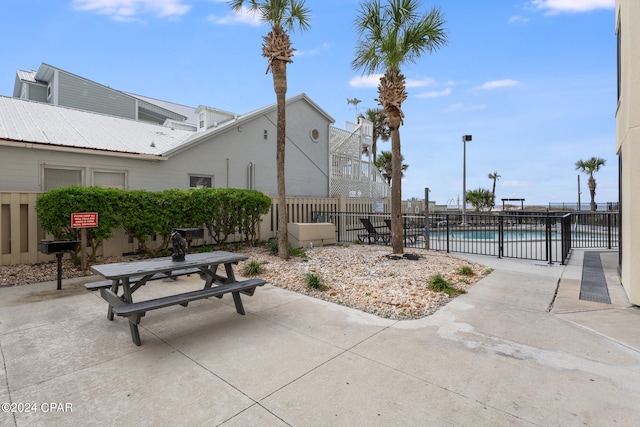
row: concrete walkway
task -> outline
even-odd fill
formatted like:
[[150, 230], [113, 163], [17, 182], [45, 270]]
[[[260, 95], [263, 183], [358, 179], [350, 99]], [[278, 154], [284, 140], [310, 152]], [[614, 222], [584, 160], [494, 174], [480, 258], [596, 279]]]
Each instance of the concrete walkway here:
[[[150, 312], [141, 322], [142, 347], [132, 344], [126, 319], [106, 320], [106, 303], [97, 295], [84, 290], [81, 280], [68, 280], [58, 292], [54, 282], [0, 289], [0, 402], [11, 402], [14, 412], [0, 412], [0, 426], [89, 426], [93, 425], [188, 426], [379, 426], [612, 425], [627, 426], [640, 425], [640, 310], [630, 306], [615, 272], [617, 252], [600, 253], [611, 304], [579, 300], [584, 251], [574, 251], [568, 266], [552, 266], [480, 256], [468, 257], [494, 269], [485, 279], [430, 317], [411, 321], [388, 320], [269, 286], [257, 289], [255, 296], [243, 298], [247, 316], [237, 316], [231, 297], [194, 302], [186, 309], [176, 307]], [[152, 297], [163, 290], [160, 285], [142, 287], [139, 296]], [[191, 278], [182, 278], [165, 286], [189, 288]]]

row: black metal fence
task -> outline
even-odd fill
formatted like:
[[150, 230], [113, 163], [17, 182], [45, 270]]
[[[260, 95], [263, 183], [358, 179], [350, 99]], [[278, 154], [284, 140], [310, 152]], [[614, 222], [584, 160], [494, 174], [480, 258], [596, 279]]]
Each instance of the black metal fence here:
[[[443, 251], [487, 255], [543, 261], [565, 264], [571, 248], [610, 248], [618, 246], [618, 212], [545, 212], [510, 211], [496, 213], [468, 213], [464, 216], [459, 213], [435, 213], [428, 215], [403, 215], [403, 243], [406, 248], [424, 248]], [[318, 212], [313, 215], [336, 225], [337, 241], [387, 245], [391, 243], [390, 215], [336, 212]]]

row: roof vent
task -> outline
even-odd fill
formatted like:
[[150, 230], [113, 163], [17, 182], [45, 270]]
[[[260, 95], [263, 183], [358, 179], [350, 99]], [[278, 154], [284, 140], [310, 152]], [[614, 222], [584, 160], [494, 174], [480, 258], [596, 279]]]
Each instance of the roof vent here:
[[155, 148], [156, 146], [154, 142], [151, 142], [150, 147], [151, 147]]

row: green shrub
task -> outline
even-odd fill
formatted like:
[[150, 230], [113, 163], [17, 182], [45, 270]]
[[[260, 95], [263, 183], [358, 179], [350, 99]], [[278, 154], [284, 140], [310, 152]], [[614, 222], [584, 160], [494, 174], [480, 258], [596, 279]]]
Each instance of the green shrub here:
[[278, 240], [276, 239], [270, 239], [266, 244], [266, 245], [268, 249], [271, 254], [276, 255], [278, 254]]
[[453, 296], [458, 294], [462, 294], [466, 293], [466, 291], [459, 289], [454, 288], [452, 284], [445, 279], [439, 274], [437, 274], [430, 278], [428, 284], [428, 288], [433, 291], [438, 292], [443, 292], [448, 295]]
[[254, 276], [262, 273], [263, 271], [262, 263], [259, 262], [255, 260], [250, 260], [249, 262], [244, 265], [242, 271], [244, 275], [250, 276]]
[[[272, 255], [278, 255], [278, 239], [270, 239], [266, 244], [267, 248]], [[305, 249], [301, 248], [294, 249], [290, 245], [289, 250], [290, 255], [302, 258], [307, 258]]]
[[475, 275], [475, 274], [473, 270], [470, 266], [463, 266], [459, 268], [457, 272], [458, 274], [467, 276], [471, 276]]
[[305, 279], [307, 286], [313, 289], [319, 290], [321, 291], [326, 290], [326, 285], [325, 287], [322, 283], [322, 279], [320, 277], [313, 273], [308, 273], [305, 275]]
[[290, 255], [295, 256], [301, 258], [307, 258], [307, 255], [305, 249], [301, 248], [295, 248], [295, 249], [290, 247], [289, 249], [290, 251]]

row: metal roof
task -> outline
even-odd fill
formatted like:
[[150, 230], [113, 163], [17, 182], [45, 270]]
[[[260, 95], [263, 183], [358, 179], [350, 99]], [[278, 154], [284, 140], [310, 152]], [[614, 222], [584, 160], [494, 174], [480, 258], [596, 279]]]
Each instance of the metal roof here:
[[[274, 110], [275, 104], [261, 108], [227, 121], [201, 132], [197, 132], [112, 116], [16, 98], [0, 96], [0, 142], [6, 141], [10, 144], [17, 143], [39, 145], [43, 148], [60, 149], [99, 150], [104, 154], [123, 155], [123, 154], [163, 159], [188, 149], [215, 135]], [[287, 104], [300, 100], [305, 100], [333, 123], [333, 119], [303, 93], [287, 100]]]
[[36, 102], [0, 96], [0, 139], [17, 142], [48, 145], [52, 147], [60, 147], [101, 150], [109, 152], [138, 154], [158, 156], [179, 146], [194, 133], [190, 131], [180, 130], [148, 123]]

